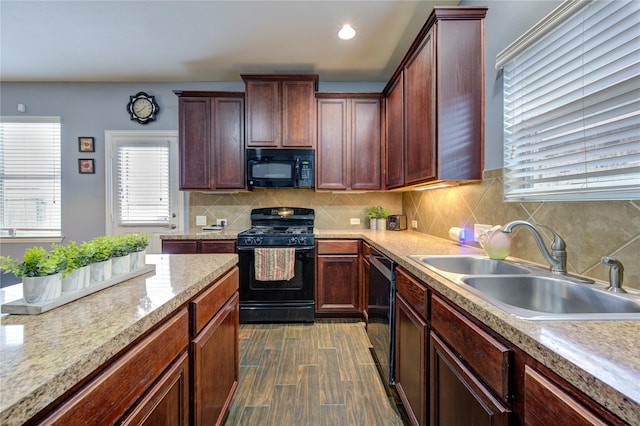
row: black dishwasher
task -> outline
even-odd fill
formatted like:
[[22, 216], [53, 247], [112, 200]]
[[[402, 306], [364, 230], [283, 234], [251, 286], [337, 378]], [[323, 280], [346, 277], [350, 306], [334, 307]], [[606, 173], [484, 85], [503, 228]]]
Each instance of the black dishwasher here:
[[372, 248], [370, 256], [369, 291], [368, 300], [368, 314], [367, 333], [371, 342], [373, 358], [384, 381], [391, 385], [394, 385], [394, 360], [395, 334], [394, 330], [395, 318], [395, 262]]

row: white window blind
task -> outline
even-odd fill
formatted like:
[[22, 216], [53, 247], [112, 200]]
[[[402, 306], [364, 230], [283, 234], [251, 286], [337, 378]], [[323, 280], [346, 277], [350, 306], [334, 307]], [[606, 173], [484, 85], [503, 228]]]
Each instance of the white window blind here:
[[504, 65], [504, 193], [506, 201], [531, 200], [592, 200], [640, 198], [640, 1], [567, 1], [550, 15], [556, 21], [547, 25], [543, 22], [534, 27], [536, 34], [528, 33], [498, 55], [497, 67]]
[[169, 169], [169, 143], [139, 142], [140, 143], [118, 144], [116, 156], [117, 168], [118, 214], [118, 225], [123, 226], [165, 225], [169, 224], [170, 208]]
[[0, 220], [1, 236], [6, 237], [61, 237], [61, 126], [59, 117], [0, 117]]

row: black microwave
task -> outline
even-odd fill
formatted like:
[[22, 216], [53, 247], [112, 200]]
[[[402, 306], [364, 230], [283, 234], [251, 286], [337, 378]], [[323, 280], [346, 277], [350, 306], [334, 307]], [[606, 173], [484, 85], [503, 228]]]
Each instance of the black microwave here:
[[260, 187], [303, 188], [314, 188], [314, 149], [246, 149], [247, 167], [247, 184], [249, 188]]

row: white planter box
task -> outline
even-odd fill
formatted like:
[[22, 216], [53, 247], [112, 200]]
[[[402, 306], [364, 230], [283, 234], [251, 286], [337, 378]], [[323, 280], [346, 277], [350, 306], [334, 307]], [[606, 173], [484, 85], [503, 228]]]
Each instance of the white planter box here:
[[23, 277], [23, 291], [24, 299], [29, 303], [40, 303], [53, 300], [61, 296], [62, 286], [61, 273], [40, 277]]
[[111, 259], [105, 261], [93, 263], [90, 264], [90, 284], [110, 280], [112, 276], [112, 263]]
[[129, 254], [125, 255], [126, 256], [115, 257], [111, 259], [112, 263], [112, 276], [121, 275], [127, 273], [131, 271], [131, 267], [130, 256]]

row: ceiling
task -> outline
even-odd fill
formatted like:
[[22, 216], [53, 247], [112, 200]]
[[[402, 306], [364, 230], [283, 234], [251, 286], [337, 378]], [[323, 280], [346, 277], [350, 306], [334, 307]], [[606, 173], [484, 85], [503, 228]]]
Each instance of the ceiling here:
[[[402, 0], [371, 0], [349, 1], [326, 0], [252, 1], [237, 0], [173, 1], [138, 0], [121, 1], [57, 1], [1, 0], [0, 5], [0, 79], [6, 81], [90, 82], [189, 81], [240, 81], [240, 73], [318, 73], [321, 81], [387, 81], [424, 23], [434, 5], [457, 5], [457, 0], [414, 1]], [[356, 37], [349, 41], [339, 40], [337, 32], [345, 22], [351, 24], [357, 31]]]

